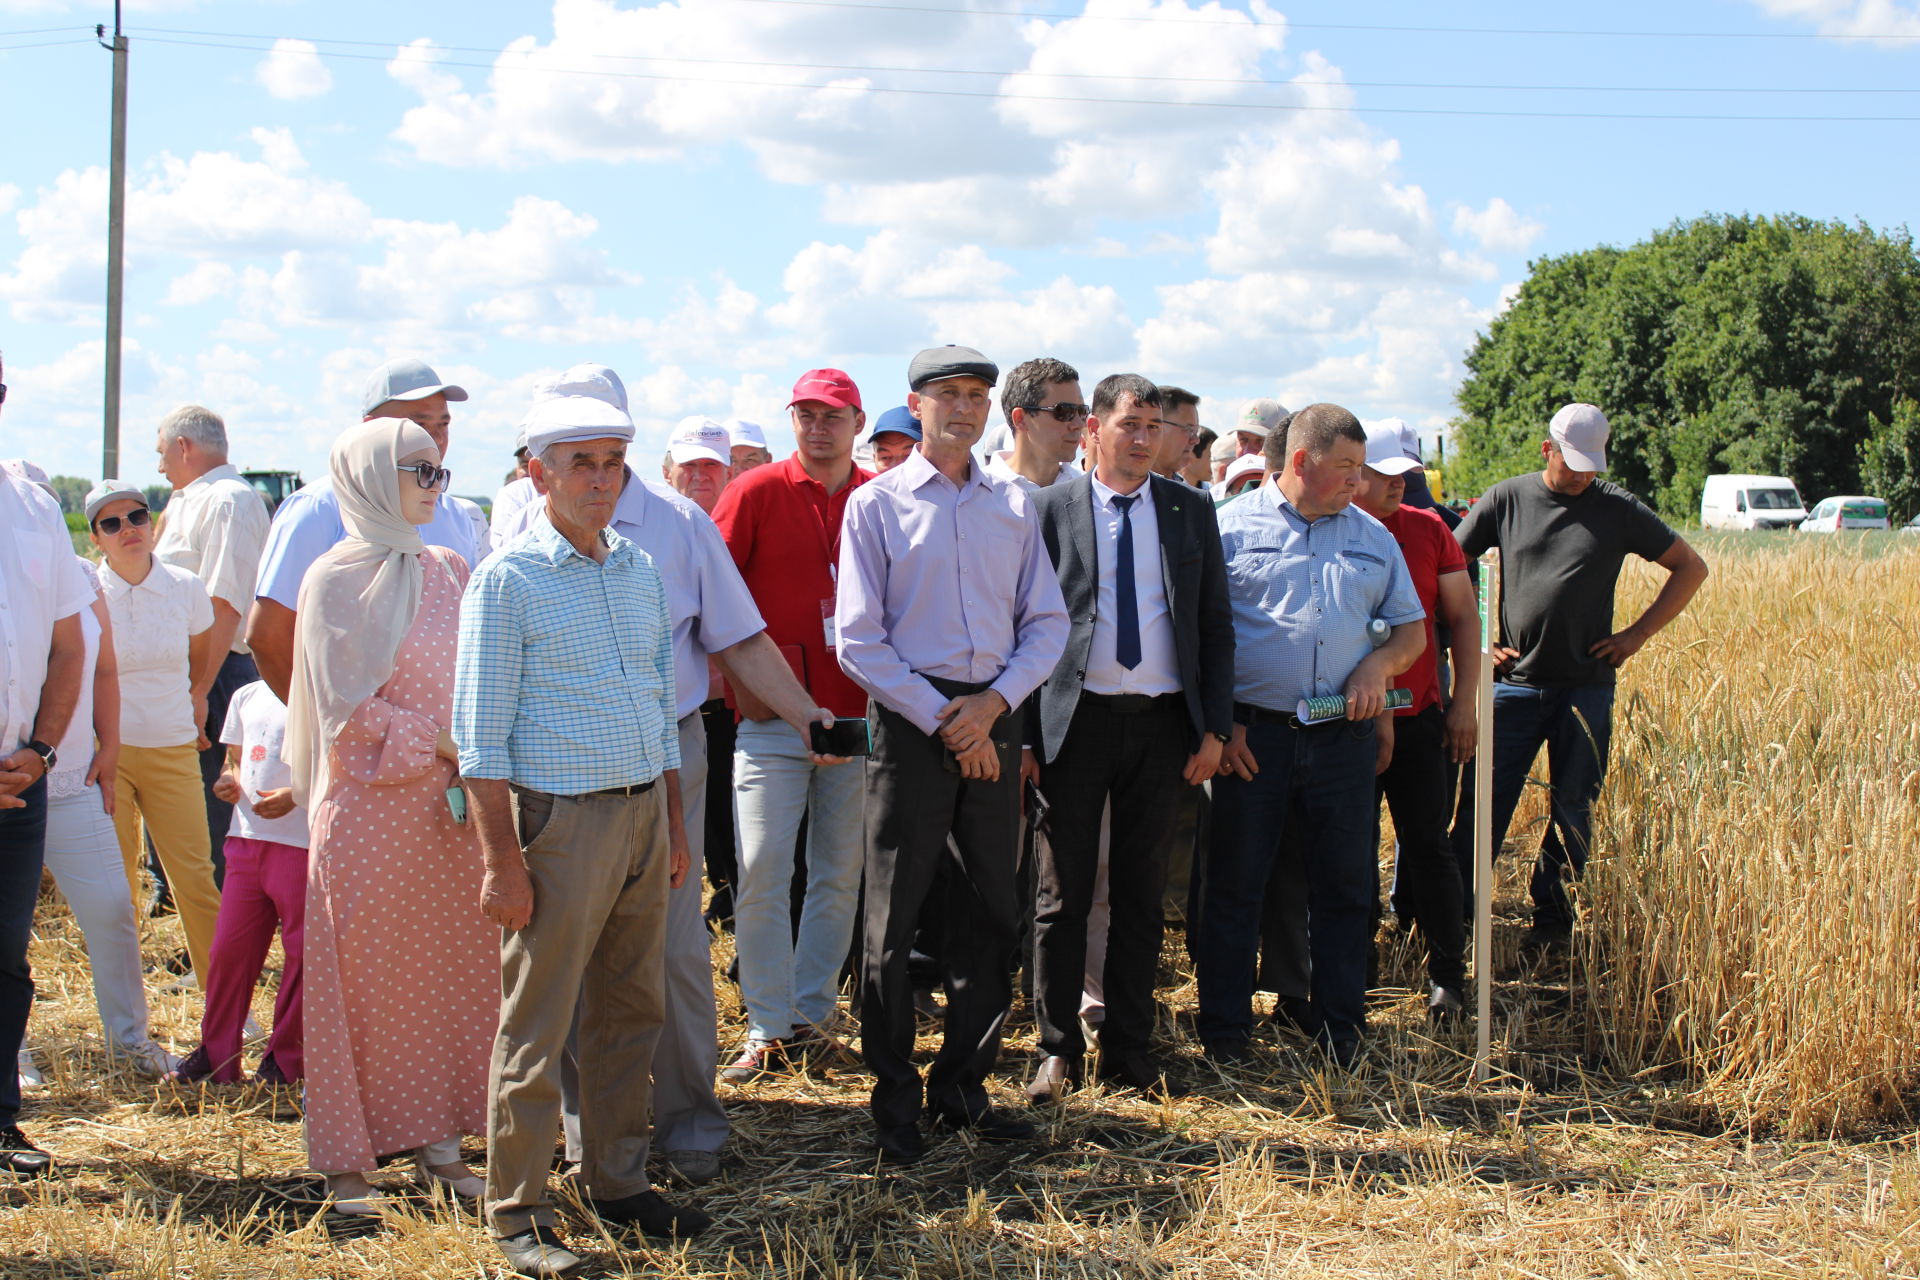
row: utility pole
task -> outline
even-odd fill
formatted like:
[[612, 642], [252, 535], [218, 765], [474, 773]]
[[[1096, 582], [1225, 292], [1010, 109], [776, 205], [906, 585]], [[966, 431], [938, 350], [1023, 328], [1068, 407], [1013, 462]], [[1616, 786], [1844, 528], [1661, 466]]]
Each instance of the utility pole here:
[[103, 440], [103, 478], [117, 477], [119, 470], [119, 433], [123, 299], [128, 42], [122, 33], [120, 0], [115, 0], [114, 36], [110, 46], [103, 41], [104, 25], [96, 25], [96, 37], [113, 55], [112, 110], [108, 241]]

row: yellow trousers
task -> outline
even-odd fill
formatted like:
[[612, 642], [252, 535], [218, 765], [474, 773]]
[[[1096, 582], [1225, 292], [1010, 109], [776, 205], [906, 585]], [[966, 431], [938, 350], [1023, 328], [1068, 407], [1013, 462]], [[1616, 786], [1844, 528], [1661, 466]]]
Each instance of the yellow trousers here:
[[203, 783], [196, 746], [190, 742], [176, 747], [154, 748], [122, 746], [117, 775], [115, 825], [136, 910], [140, 914], [140, 865], [144, 851], [143, 830], [150, 835], [185, 929], [194, 972], [204, 990], [221, 897], [213, 879]]

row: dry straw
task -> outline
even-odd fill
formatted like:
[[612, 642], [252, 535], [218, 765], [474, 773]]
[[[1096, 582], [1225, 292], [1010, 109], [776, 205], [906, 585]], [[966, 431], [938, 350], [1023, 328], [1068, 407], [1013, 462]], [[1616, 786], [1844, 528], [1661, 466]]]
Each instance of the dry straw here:
[[[1537, 792], [1523, 802], [1496, 897], [1495, 1078], [1484, 1091], [1470, 1086], [1471, 1033], [1433, 1035], [1425, 1024], [1419, 947], [1389, 927], [1369, 1058], [1357, 1074], [1329, 1073], [1293, 1034], [1263, 1026], [1255, 1066], [1222, 1073], [1194, 1053], [1192, 971], [1171, 939], [1162, 964], [1162, 1050], [1193, 1094], [1173, 1100], [1092, 1088], [1041, 1114], [1042, 1140], [1018, 1150], [939, 1140], [926, 1163], [898, 1176], [876, 1172], [866, 1140], [866, 1075], [848, 1064], [723, 1092], [736, 1125], [722, 1181], [699, 1191], [668, 1187], [715, 1212], [717, 1229], [690, 1247], [626, 1249], [568, 1219], [596, 1274], [775, 1280], [1366, 1277], [1847, 1277], [1920, 1275], [1920, 1161], [1907, 1113], [1919, 1038], [1915, 715], [1920, 542], [1753, 538], [1709, 547], [1716, 573], [1692, 610], [1629, 666], [1574, 963], [1531, 970], [1516, 955], [1526, 913], [1524, 863], [1544, 810]], [[303, 1171], [296, 1098], [243, 1087], [170, 1091], [141, 1080], [104, 1057], [79, 937], [63, 907], [49, 899], [33, 955], [42, 991], [30, 1037], [49, 1083], [30, 1095], [25, 1127], [59, 1154], [61, 1175], [37, 1185], [0, 1185], [0, 1278], [155, 1280], [464, 1280], [501, 1273], [475, 1218], [440, 1199], [414, 1199], [371, 1229], [329, 1224]], [[1012, 1018], [997, 1100], [1016, 1107], [1034, 1041], [1024, 1003]], [[156, 1034], [183, 1047], [196, 1035], [197, 998], [156, 996]], [[745, 1033], [724, 937], [714, 949], [726, 1041]], [[145, 951], [156, 963], [181, 945], [175, 920], [151, 928]], [[1621, 615], [1645, 601], [1658, 575], [1630, 573]], [[270, 1017], [270, 982], [255, 1001], [262, 1022]]]

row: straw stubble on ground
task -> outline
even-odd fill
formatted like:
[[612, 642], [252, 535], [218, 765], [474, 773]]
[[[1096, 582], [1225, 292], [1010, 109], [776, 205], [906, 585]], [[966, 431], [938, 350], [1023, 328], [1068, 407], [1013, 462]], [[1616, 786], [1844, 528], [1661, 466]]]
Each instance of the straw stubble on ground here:
[[[1413, 947], [1389, 932], [1367, 1064], [1355, 1075], [1328, 1074], [1291, 1034], [1264, 1030], [1256, 1067], [1221, 1073], [1194, 1053], [1192, 971], [1171, 939], [1163, 971], [1165, 1053], [1192, 1096], [1170, 1100], [1092, 1088], [1045, 1112], [1038, 1144], [1002, 1149], [945, 1137], [909, 1172], [877, 1172], [867, 1141], [865, 1074], [848, 1061], [724, 1092], [736, 1124], [722, 1181], [688, 1196], [716, 1213], [716, 1230], [687, 1247], [632, 1249], [568, 1224], [598, 1275], [837, 1277], [1792, 1276], [1920, 1275], [1920, 1152], [1904, 1109], [1920, 1054], [1909, 970], [1914, 957], [1879, 950], [1910, 941], [1915, 918], [1912, 752], [1920, 555], [1775, 540], [1715, 547], [1716, 578], [1691, 615], [1643, 653], [1621, 691], [1634, 725], [1619, 735], [1600, 840], [1618, 842], [1587, 888], [1595, 903], [1572, 966], [1528, 971], [1516, 956], [1526, 889], [1517, 858], [1504, 865], [1496, 907], [1496, 1079], [1471, 1088], [1471, 1034], [1430, 1035]], [[26, 1127], [59, 1155], [60, 1174], [42, 1183], [0, 1186], [0, 1277], [452, 1279], [499, 1273], [498, 1258], [473, 1215], [441, 1200], [415, 1199], [372, 1228], [329, 1222], [302, 1167], [297, 1098], [248, 1086], [171, 1091], [105, 1062], [77, 931], [59, 903], [49, 901], [34, 956], [42, 993], [30, 1036], [49, 1083], [30, 1098]], [[1033, 1025], [1022, 1004], [1010, 1024], [998, 1101], [1018, 1107]], [[156, 1034], [183, 1049], [194, 1040], [198, 999], [155, 996]], [[1830, 728], [1866, 743], [1783, 767], [1761, 763]], [[727, 1040], [743, 1028], [723, 938], [714, 954]], [[178, 948], [178, 923], [160, 922], [146, 941], [154, 962]], [[1513, 842], [1527, 848], [1542, 806], [1524, 804]], [[1815, 859], [1795, 877], [1759, 875], [1760, 863]], [[1773, 988], [1794, 991], [1791, 1017], [1752, 997]], [[1850, 818], [1857, 793], [1860, 819], [1831, 841], [1817, 828]], [[1817, 634], [1789, 635], [1798, 611], [1818, 614]], [[1820, 645], [1851, 644], [1848, 662], [1819, 661]], [[1725, 758], [1738, 786], [1706, 779]], [[270, 981], [256, 1003], [262, 1023], [270, 1013]]]

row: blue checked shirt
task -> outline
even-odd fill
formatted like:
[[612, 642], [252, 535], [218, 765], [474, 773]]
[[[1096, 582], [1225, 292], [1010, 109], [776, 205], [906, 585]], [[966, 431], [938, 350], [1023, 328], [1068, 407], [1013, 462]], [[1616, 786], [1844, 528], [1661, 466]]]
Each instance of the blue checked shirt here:
[[631, 541], [606, 530], [607, 558], [602, 564], [580, 555], [542, 514], [526, 532], [474, 571], [465, 594], [460, 625], [452, 728], [463, 776], [506, 780], [541, 791], [568, 796], [646, 782], [679, 765], [672, 638], [664, 586], [651, 558]]
[[1393, 627], [1426, 617], [1397, 544], [1384, 525], [1354, 505], [1309, 523], [1271, 481], [1219, 509], [1218, 517], [1235, 628], [1235, 700], [1271, 710], [1292, 712], [1300, 699], [1342, 693], [1354, 669], [1373, 649], [1365, 628], [1377, 616]]

